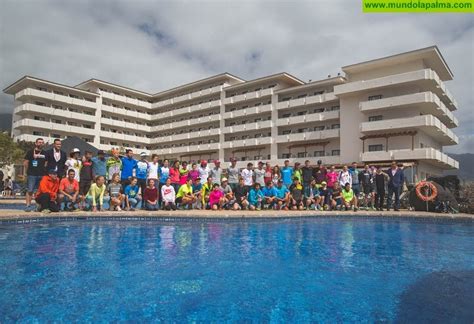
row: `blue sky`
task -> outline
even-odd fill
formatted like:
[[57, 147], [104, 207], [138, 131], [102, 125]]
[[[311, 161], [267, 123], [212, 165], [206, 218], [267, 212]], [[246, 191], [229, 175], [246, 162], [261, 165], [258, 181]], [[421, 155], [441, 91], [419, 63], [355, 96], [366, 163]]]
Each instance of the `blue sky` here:
[[[445, 148], [452, 152], [474, 152], [474, 81], [474, 19], [470, 14], [362, 14], [359, 1], [192, 1], [92, 1], [0, 0], [0, 85], [2, 89], [26, 74], [71, 85], [93, 77], [150, 92], [156, 92], [223, 72], [229, 72], [245, 79], [251, 79], [283, 71], [290, 73], [303, 80], [315, 80], [338, 74], [341, 66], [437, 44], [456, 78], [446, 84], [459, 102], [459, 110], [455, 113], [461, 124], [455, 131], [460, 137], [461, 145]], [[11, 112], [13, 106], [12, 97], [0, 94], [0, 112]]]

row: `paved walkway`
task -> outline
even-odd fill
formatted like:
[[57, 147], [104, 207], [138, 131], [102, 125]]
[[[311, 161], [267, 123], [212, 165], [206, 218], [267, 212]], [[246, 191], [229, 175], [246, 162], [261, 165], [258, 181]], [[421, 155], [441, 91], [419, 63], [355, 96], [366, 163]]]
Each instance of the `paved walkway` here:
[[309, 217], [348, 216], [381, 217], [394, 217], [421, 218], [432, 217], [438, 219], [460, 219], [474, 221], [474, 215], [470, 214], [448, 214], [408, 211], [401, 211], [397, 212], [391, 211], [359, 211], [355, 212], [351, 211], [275, 211], [268, 210], [260, 211], [239, 211], [225, 210], [221, 211], [201, 210], [154, 211], [129, 211], [113, 212], [109, 211], [99, 212], [63, 212], [46, 214], [37, 212], [26, 212], [16, 209], [0, 209], [0, 220], [16, 220], [32, 218], [80, 217], [142, 217], [165, 218], [173, 217], [188, 218], [273, 218]]

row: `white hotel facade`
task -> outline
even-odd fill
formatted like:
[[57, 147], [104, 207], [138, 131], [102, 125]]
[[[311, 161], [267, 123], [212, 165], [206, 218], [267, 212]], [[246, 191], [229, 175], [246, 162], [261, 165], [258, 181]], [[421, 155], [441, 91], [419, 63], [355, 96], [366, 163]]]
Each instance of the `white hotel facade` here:
[[21, 78], [3, 91], [14, 96], [12, 135], [15, 140], [33, 141], [39, 136], [49, 142], [58, 137], [78, 136], [101, 150], [109, 150], [113, 147], [121, 147], [158, 154], [160, 158], [187, 160], [216, 159], [227, 161], [232, 157], [237, 157], [239, 166], [262, 160], [281, 165], [285, 159], [304, 162], [308, 158], [314, 165], [318, 159], [325, 164], [346, 164], [355, 161], [361, 163], [382, 164], [397, 160], [412, 168], [414, 180], [441, 173], [445, 169], [458, 168], [458, 162], [443, 153], [443, 146], [456, 145], [459, 138], [451, 131], [459, 124], [452, 112], [457, 109], [457, 103], [444, 84], [454, 77], [437, 47], [434, 46], [342, 67], [344, 75], [306, 83], [287, 73], [282, 73], [246, 81], [228, 73], [221, 74], [155, 94], [152, 94], [92, 78], [73, 87], [28, 76]]

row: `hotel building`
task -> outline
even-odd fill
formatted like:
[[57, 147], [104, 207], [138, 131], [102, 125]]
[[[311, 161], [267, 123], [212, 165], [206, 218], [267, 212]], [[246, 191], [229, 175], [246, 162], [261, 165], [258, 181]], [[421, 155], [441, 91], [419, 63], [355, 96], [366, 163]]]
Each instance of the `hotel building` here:
[[439, 174], [446, 169], [458, 168], [458, 162], [443, 153], [443, 146], [458, 144], [458, 138], [451, 130], [459, 124], [452, 112], [457, 109], [457, 103], [444, 84], [454, 77], [437, 46], [426, 48], [342, 67], [343, 75], [306, 83], [287, 73], [281, 73], [247, 81], [228, 73], [224, 73], [158, 93], [152, 94], [92, 78], [75, 86], [70, 86], [26, 76], [6, 88], [4, 92], [14, 96], [14, 107], [12, 135], [15, 140], [33, 141], [39, 136], [49, 142], [58, 137], [77, 136], [103, 150], [120, 147], [158, 154], [160, 158], [187, 160], [216, 159], [227, 161], [232, 157], [237, 158], [240, 167], [262, 160], [281, 165], [285, 159], [304, 162], [308, 158], [314, 165], [318, 159], [325, 164], [344, 164], [352, 162], [382, 164], [395, 160], [402, 162], [412, 170], [412, 181]]

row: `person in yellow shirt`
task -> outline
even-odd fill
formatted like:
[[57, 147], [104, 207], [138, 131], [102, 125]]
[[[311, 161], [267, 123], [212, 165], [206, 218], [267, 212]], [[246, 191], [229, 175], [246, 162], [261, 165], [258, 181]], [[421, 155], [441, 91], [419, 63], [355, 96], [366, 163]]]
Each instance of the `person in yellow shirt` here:
[[352, 189], [351, 188], [351, 184], [347, 182], [344, 187], [341, 193], [342, 195], [343, 200], [343, 204], [346, 210], [352, 209], [357, 212], [357, 199]]
[[196, 198], [193, 192], [193, 188], [192, 184], [193, 182], [192, 178], [188, 178], [185, 184], [181, 185], [176, 196], [176, 202], [179, 206], [183, 207], [187, 207], [187, 209], [192, 209], [193, 204], [196, 202]]
[[203, 184], [201, 192], [202, 204], [202, 209], [207, 209], [209, 201], [209, 197], [210, 193], [212, 190], [212, 184], [213, 186], [212, 180], [213, 178], [209, 176], [207, 179], [207, 182]]

